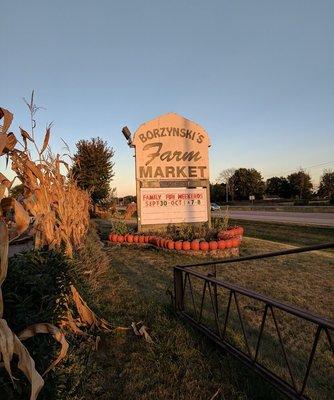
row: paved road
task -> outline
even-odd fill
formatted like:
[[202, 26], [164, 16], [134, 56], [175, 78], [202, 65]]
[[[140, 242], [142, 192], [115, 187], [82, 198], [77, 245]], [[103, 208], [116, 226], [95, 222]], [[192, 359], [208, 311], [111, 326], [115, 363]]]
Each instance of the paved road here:
[[324, 226], [334, 226], [334, 213], [309, 213], [297, 212], [263, 211], [229, 211], [230, 218], [237, 219], [264, 221], [281, 222], [303, 224], [315, 225]]

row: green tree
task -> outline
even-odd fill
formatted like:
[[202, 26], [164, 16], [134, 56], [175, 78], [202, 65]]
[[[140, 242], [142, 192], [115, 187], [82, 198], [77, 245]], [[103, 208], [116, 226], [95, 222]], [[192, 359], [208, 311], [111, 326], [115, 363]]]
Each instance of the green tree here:
[[217, 180], [217, 183], [221, 183], [225, 184], [225, 197], [227, 203], [229, 200], [229, 194], [233, 202], [234, 198], [234, 186], [233, 177], [236, 169], [234, 168], [230, 168], [222, 171], [220, 173]]
[[311, 178], [309, 174], [302, 170], [299, 171], [289, 175], [287, 179], [291, 187], [291, 192], [292, 196], [297, 197], [300, 199], [308, 199], [311, 197], [312, 193], [313, 185], [311, 181]]
[[216, 183], [214, 184], [210, 184], [210, 198], [211, 202], [220, 203], [224, 202], [226, 197], [226, 184]]
[[322, 197], [327, 197], [331, 201], [329, 202], [334, 203], [334, 171], [332, 170], [324, 170], [323, 174], [321, 177], [320, 183], [318, 191], [318, 195]]
[[291, 198], [292, 196], [291, 186], [287, 178], [283, 177], [272, 177], [267, 180], [266, 183], [265, 193], [268, 195], [272, 195], [281, 197], [282, 198]]
[[233, 180], [234, 192], [236, 199], [243, 200], [248, 199], [250, 195], [254, 195], [257, 200], [263, 197], [264, 190], [265, 186], [262, 176], [260, 172], [253, 168], [249, 169], [244, 168], [240, 168], [235, 171], [233, 176], [231, 179]]
[[73, 176], [81, 188], [89, 191], [90, 193], [93, 204], [102, 206], [107, 205], [110, 199], [111, 189], [110, 184], [114, 175], [113, 169], [114, 165], [112, 161], [114, 154], [113, 148], [108, 147], [108, 144], [99, 137], [88, 140], [81, 140], [76, 143], [77, 151], [74, 157], [74, 164], [72, 170]]

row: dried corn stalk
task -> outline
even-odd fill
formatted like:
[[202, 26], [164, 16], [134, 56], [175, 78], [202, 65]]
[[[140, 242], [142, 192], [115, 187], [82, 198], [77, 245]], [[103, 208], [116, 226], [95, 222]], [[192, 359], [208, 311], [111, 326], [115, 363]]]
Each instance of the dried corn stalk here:
[[[13, 170], [24, 185], [24, 196], [23, 207], [33, 218], [33, 232], [35, 239], [35, 247], [39, 248], [46, 245], [51, 249], [64, 247], [67, 255], [71, 257], [74, 250], [81, 246], [89, 225], [89, 210], [90, 202], [88, 193], [78, 188], [75, 181], [61, 173], [61, 165], [68, 169], [67, 163], [60, 159], [60, 155], [44, 157], [43, 153], [48, 146], [50, 135], [50, 126], [47, 127], [42, 147], [39, 152], [39, 160], [35, 162], [31, 158], [28, 149], [28, 141], [33, 143], [37, 147], [32, 135], [20, 128], [22, 137], [24, 141], [24, 150], [14, 148], [17, 139], [11, 134], [10, 138], [6, 133], [12, 121], [13, 115], [7, 110], [0, 108], [0, 118], [4, 118], [2, 133], [0, 133], [0, 155], [6, 154], [10, 156]], [[14, 209], [20, 218], [16, 218], [18, 234], [22, 231], [28, 221], [21, 209], [20, 203], [14, 203]], [[8, 188], [10, 183], [2, 173], [0, 179], [0, 199], [4, 194], [3, 186]]]
[[104, 319], [99, 317], [91, 310], [87, 304], [80, 295], [76, 288], [71, 284], [71, 290], [72, 298], [67, 300], [69, 302], [73, 301], [80, 318], [74, 319], [72, 314], [69, 308], [68, 309], [67, 317], [61, 321], [61, 327], [67, 327], [75, 333], [81, 335], [86, 335], [78, 326], [87, 326], [90, 328], [96, 328], [108, 332], [112, 332], [112, 327], [110, 323]]

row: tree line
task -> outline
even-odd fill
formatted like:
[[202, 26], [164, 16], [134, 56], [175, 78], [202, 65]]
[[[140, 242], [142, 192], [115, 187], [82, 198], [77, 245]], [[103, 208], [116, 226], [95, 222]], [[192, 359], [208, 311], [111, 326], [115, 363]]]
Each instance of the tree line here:
[[274, 176], [265, 181], [260, 172], [253, 168], [240, 168], [236, 169], [226, 169], [220, 173], [216, 183], [210, 185], [211, 193], [211, 200], [214, 202], [225, 202], [239, 200], [248, 200], [250, 196], [254, 196], [256, 200], [263, 199], [265, 195], [268, 198], [272, 197], [275, 198], [301, 200], [308, 200], [316, 196], [322, 198], [327, 199], [334, 204], [334, 171], [330, 170], [324, 170], [320, 180], [319, 189], [315, 191], [310, 176], [306, 171], [302, 170], [297, 171], [285, 177]]

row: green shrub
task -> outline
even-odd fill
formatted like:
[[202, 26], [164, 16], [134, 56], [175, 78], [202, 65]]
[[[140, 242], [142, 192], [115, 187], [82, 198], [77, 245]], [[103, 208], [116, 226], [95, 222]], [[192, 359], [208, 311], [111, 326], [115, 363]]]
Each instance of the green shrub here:
[[[82, 249], [75, 254], [72, 260], [68, 259], [64, 254], [55, 251], [33, 250], [16, 255], [9, 259], [9, 265], [7, 277], [3, 285], [3, 291], [5, 310], [4, 316], [13, 332], [18, 333], [29, 325], [42, 322], [47, 322], [57, 325], [66, 311], [65, 300], [70, 291], [70, 284], [73, 283], [92, 309], [99, 314], [98, 306], [103, 303], [96, 297], [96, 291], [101, 277], [107, 269], [109, 264], [94, 226], [91, 226]], [[82, 378], [87, 379], [97, 368], [94, 357], [91, 357], [93, 343], [66, 332], [66, 338], [70, 345], [70, 349], [66, 358], [44, 377], [45, 384], [37, 400], [78, 400], [84, 398]], [[37, 335], [24, 342], [35, 362], [37, 370], [42, 373], [59, 354], [59, 344], [49, 335]], [[0, 398], [8, 400], [29, 400], [30, 385], [22, 373], [12, 364], [14, 377], [20, 378], [15, 381], [15, 389], [4, 368], [0, 368]]]
[[113, 221], [111, 231], [117, 234], [122, 235], [126, 234], [128, 232], [128, 228], [127, 224], [123, 221]]

